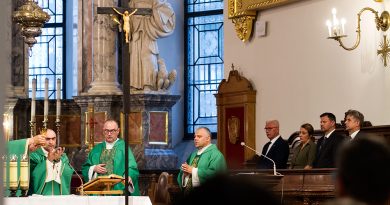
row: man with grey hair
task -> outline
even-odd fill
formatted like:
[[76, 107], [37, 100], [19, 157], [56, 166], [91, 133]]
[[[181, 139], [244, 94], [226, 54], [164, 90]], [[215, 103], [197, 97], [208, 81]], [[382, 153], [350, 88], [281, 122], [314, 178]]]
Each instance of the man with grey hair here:
[[[266, 120], [265, 131], [267, 137], [270, 141], [263, 146], [262, 155], [266, 156], [274, 161], [277, 169], [287, 169], [287, 163], [289, 155], [289, 147], [287, 142], [283, 139], [279, 133], [279, 124], [278, 120]], [[257, 163], [257, 167], [260, 169], [273, 169], [273, 164], [270, 160], [265, 158], [266, 157], [261, 156]]]
[[225, 159], [222, 153], [218, 150], [217, 146], [211, 143], [211, 134], [210, 130], [206, 127], [200, 127], [195, 131], [194, 140], [194, 144], [197, 150], [192, 153], [186, 161], [186, 162], [181, 165], [180, 172], [177, 179], [179, 186], [183, 189], [185, 194], [189, 193], [193, 188], [198, 186], [204, 183], [210, 178], [217, 174], [226, 170], [226, 164]]
[[359, 111], [350, 109], [345, 114], [345, 128], [349, 135], [351, 141], [352, 140], [364, 136], [364, 134], [360, 132], [360, 130], [363, 124], [364, 120], [364, 115], [360, 112]]

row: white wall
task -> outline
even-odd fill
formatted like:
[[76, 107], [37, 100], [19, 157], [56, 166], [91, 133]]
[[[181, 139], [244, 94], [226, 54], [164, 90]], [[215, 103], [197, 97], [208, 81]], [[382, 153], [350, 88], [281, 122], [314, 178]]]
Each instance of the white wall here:
[[173, 116], [172, 127], [172, 142], [173, 146], [180, 142], [183, 136], [184, 130], [184, 79], [184, 59], [184, 4], [182, 1], [172, 0], [168, 0], [175, 12], [176, 16], [176, 26], [173, 34], [166, 38], [158, 40], [158, 44], [161, 57], [165, 60], [168, 72], [172, 70], [172, 69], [176, 69], [177, 73], [177, 79], [174, 85], [171, 89], [171, 94], [181, 95], [182, 96], [178, 103], [173, 107], [173, 111], [172, 116]]
[[[257, 92], [256, 115], [256, 148], [259, 152], [267, 140], [263, 130], [266, 119], [278, 119], [280, 123], [282, 136], [286, 139], [304, 123], [309, 122], [317, 129], [319, 129], [319, 115], [324, 112], [332, 112], [336, 115], [338, 123], [344, 116], [344, 112], [349, 109], [356, 109], [362, 112], [367, 120], [371, 121], [375, 125], [390, 124], [390, 96], [389, 92], [390, 84], [390, 70], [384, 67], [382, 61], [376, 55], [376, 49], [383, 38], [380, 32], [377, 32], [374, 23], [374, 15], [370, 12], [365, 12], [362, 16], [362, 40], [360, 46], [354, 51], [343, 50], [336, 41], [327, 39], [328, 31], [324, 21], [331, 18], [331, 10], [334, 6], [338, 11], [338, 17], [345, 17], [347, 21], [346, 30], [348, 37], [346, 43], [350, 47], [355, 41], [355, 32], [357, 24], [357, 13], [364, 7], [369, 6], [383, 11], [383, 4], [376, 3], [372, 0], [308, 0], [260, 12], [257, 18], [268, 22], [267, 36], [259, 38], [254, 36], [250, 42], [242, 43], [236, 36], [233, 25], [225, 13], [224, 43], [225, 49], [225, 77], [227, 77], [232, 63], [238, 66], [243, 75], [252, 81]], [[227, 1], [225, 1], [225, 12], [227, 8]], [[387, 5], [389, 0], [385, 0]]]

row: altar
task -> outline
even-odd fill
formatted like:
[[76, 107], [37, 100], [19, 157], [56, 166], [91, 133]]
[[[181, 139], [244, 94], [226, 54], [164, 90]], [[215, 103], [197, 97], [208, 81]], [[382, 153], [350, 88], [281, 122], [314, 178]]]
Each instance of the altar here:
[[[4, 198], [4, 204], [7, 205], [53, 205], [51, 204], [60, 205], [67, 205], [71, 204], [84, 205], [121, 205], [125, 204], [125, 196], [85, 196], [73, 195], [51, 196], [46, 196], [36, 195], [38, 196], [20, 197], [12, 197]], [[150, 198], [147, 196], [129, 196], [129, 205], [152, 205]]]

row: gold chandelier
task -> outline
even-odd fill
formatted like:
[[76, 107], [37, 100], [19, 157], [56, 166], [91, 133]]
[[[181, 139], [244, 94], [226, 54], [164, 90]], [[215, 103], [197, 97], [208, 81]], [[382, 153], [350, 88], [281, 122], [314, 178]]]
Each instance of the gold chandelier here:
[[21, 34], [24, 38], [25, 43], [31, 48], [38, 41], [34, 38], [38, 36], [42, 33], [41, 29], [45, 23], [49, 21], [50, 17], [48, 13], [43, 11], [37, 4], [34, 0], [26, 0], [24, 4], [18, 8], [18, 10], [13, 13], [13, 21], [17, 23], [17, 24], [21, 26]]

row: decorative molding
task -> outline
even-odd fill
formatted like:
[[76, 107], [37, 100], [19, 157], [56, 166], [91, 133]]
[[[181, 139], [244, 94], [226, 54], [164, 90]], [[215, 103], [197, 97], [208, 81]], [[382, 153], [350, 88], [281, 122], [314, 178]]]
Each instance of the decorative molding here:
[[253, 23], [257, 15], [257, 11], [259, 11], [276, 7], [299, 1], [304, 1], [302, 0], [229, 0], [228, 5], [228, 18], [231, 19], [235, 27], [236, 32], [239, 39], [244, 42], [248, 41], [250, 38], [252, 33]]

